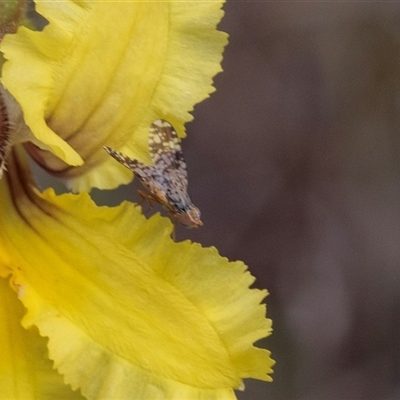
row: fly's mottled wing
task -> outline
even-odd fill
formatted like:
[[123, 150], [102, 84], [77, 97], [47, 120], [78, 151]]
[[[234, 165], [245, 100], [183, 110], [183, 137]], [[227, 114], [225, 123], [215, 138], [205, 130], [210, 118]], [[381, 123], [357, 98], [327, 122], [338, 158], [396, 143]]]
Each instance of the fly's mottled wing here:
[[151, 125], [149, 135], [149, 150], [155, 167], [164, 180], [162, 188], [167, 200], [167, 207], [175, 213], [181, 213], [186, 211], [192, 204], [187, 191], [188, 183], [186, 165], [181, 148], [180, 141], [175, 130], [171, 124], [164, 120], [156, 120]]
[[116, 160], [127, 168], [134, 172], [145, 185], [154, 178], [151, 176], [154, 175], [153, 172], [154, 168], [146, 165], [134, 159], [132, 159], [126, 155], [122, 153], [107, 146], [102, 146], [107, 152], [109, 154]]
[[151, 157], [158, 169], [162, 171], [175, 170], [181, 175], [183, 179], [187, 180], [187, 171], [179, 139], [175, 130], [169, 122], [160, 119], [154, 121], [151, 125], [149, 135], [149, 149]]
[[138, 161], [130, 158], [126, 155], [122, 153], [107, 146], [103, 146], [103, 147], [109, 155], [110, 155], [116, 160], [127, 168], [134, 172], [137, 167]]

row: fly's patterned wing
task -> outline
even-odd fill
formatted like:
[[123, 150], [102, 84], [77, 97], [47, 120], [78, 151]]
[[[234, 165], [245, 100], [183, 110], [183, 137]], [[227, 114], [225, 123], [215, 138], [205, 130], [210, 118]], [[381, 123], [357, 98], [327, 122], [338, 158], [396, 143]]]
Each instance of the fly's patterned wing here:
[[132, 159], [126, 155], [122, 153], [107, 146], [103, 146], [107, 153], [113, 157], [113, 158], [136, 174], [146, 187], [148, 182], [152, 180], [154, 175], [153, 170], [154, 168], [146, 165], [134, 159]]
[[130, 158], [126, 155], [122, 153], [107, 146], [103, 146], [103, 147], [109, 155], [110, 155], [120, 163], [126, 167], [127, 168], [134, 172], [135, 168], [137, 167], [138, 161]]
[[184, 160], [178, 136], [171, 124], [164, 120], [155, 120], [151, 125], [149, 135], [149, 151], [155, 166], [148, 166], [121, 153], [105, 145], [104, 148], [113, 158], [132, 171], [138, 176], [144, 186], [150, 193], [139, 191], [140, 195], [161, 204], [169, 213], [174, 218], [175, 222], [179, 221], [184, 225], [190, 228], [204, 225], [200, 219], [200, 211], [192, 203], [187, 192], [187, 175], [186, 164]]
[[169, 122], [159, 119], [161, 120], [155, 120], [151, 125], [149, 135], [149, 149], [152, 160], [159, 169], [174, 170], [181, 174], [183, 178], [187, 180], [187, 176], [186, 163], [185, 163], [179, 139], [175, 130]]

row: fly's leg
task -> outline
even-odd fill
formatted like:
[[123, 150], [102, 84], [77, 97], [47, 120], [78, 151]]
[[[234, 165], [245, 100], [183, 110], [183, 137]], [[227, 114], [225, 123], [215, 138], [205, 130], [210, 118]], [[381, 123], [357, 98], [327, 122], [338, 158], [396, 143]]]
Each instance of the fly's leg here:
[[173, 212], [169, 212], [169, 216], [170, 216], [173, 223], [173, 229], [171, 235], [172, 240], [176, 242], [176, 228], [179, 221], [175, 213]]
[[158, 199], [154, 196], [153, 195], [142, 190], [138, 189], [138, 193], [141, 198], [141, 200], [139, 204], [142, 205], [143, 202], [146, 201], [148, 202], [149, 208], [145, 211], [143, 211], [144, 215], [146, 213], [153, 208], [153, 203], [151, 202], [159, 203]]

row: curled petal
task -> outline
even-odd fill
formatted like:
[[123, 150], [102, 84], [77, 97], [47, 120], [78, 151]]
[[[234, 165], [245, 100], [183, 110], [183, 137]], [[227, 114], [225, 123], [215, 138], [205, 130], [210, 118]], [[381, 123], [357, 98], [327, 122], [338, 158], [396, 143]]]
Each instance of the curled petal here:
[[7, 35], [1, 46], [1, 50], [9, 61], [4, 64], [2, 82], [22, 106], [25, 121], [41, 144], [28, 145], [27, 149], [38, 162], [54, 174], [70, 180], [70, 185], [75, 189], [88, 189], [93, 186], [104, 188], [114, 187], [131, 179], [132, 175], [125, 171], [108, 157], [102, 149], [103, 144], [119, 149], [133, 158], [150, 163], [147, 140], [149, 126], [154, 119], [163, 118], [174, 124], [180, 135], [184, 135], [184, 123], [192, 119], [189, 111], [213, 91], [212, 77], [221, 70], [222, 51], [227, 39], [225, 34], [216, 30], [216, 26], [222, 16], [221, 1], [200, 2], [195, 0], [182, 2], [171, 1], [159, 2], [138, 1], [132, 2], [74, 1], [52, 2], [37, 0], [37, 10], [50, 22], [40, 33], [21, 27], [15, 35]]
[[126, 203], [114, 208], [96, 206], [86, 194], [56, 196], [51, 189], [41, 194], [27, 184], [24, 169], [14, 163], [1, 186], [0, 275], [11, 273], [20, 297], [28, 312], [23, 322], [25, 327], [37, 326], [41, 334], [49, 337], [50, 357], [73, 389], [79, 388], [87, 398], [131, 398], [134, 394], [136, 399], [235, 399], [233, 389], [242, 387], [242, 378], [269, 380], [273, 363], [267, 351], [253, 346], [254, 342], [270, 334], [272, 321], [265, 319], [265, 306], [261, 303], [267, 292], [248, 288], [255, 281], [242, 262], [231, 262], [220, 256], [214, 248], [205, 248], [189, 242], [175, 243], [170, 238], [172, 226], [169, 220], [157, 215], [146, 221], [138, 207]]

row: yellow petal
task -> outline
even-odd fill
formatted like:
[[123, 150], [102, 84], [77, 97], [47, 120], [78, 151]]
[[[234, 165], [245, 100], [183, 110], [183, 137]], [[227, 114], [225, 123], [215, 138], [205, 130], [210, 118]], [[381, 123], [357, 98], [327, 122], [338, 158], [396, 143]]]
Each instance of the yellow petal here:
[[[53, 2], [37, 0], [37, 9], [49, 22], [42, 32], [33, 32], [21, 26], [16, 35], [7, 35], [1, 46], [1, 50], [9, 61], [4, 64], [2, 82], [22, 106], [25, 121], [42, 144], [40, 149], [29, 146], [29, 151], [38, 162], [58, 176], [69, 179], [73, 188], [86, 189], [93, 187], [114, 187], [133, 177], [125, 171], [118, 175], [123, 169], [110, 159], [102, 149], [104, 144], [117, 148], [142, 161], [150, 162], [147, 141], [149, 125], [157, 118], [165, 118], [174, 124], [180, 136], [184, 135], [184, 123], [192, 119], [190, 112], [195, 104], [203, 100], [213, 91], [212, 78], [221, 68], [222, 50], [227, 41], [226, 35], [215, 28], [222, 15], [220, 0], [205, 2], [195, 0], [182, 2], [173, 1], [157, 2], [139, 1], [133, 2], [73, 1]], [[80, 165], [84, 159], [85, 165], [78, 168], [70, 166]], [[93, 168], [104, 163], [105, 167]]]
[[79, 392], [74, 392], [63, 382], [62, 378], [52, 366], [52, 362], [47, 357], [46, 339], [39, 336], [36, 327], [26, 331], [21, 325], [21, 319], [24, 313], [23, 305], [18, 301], [16, 293], [12, 290], [5, 279], [0, 278], [0, 394], [0, 400], [52, 400], [56, 399], [75, 400], [84, 400]]
[[143, 217], [139, 208], [127, 203], [115, 208], [96, 207], [87, 194], [56, 196], [52, 190], [40, 194], [24, 183], [27, 177], [11, 160], [7, 184], [1, 182], [0, 213], [0, 273], [12, 272], [21, 299], [28, 310], [23, 326], [37, 325], [41, 334], [49, 337], [50, 357], [72, 388], [80, 388], [85, 396], [91, 399], [99, 398], [172, 399], [235, 399], [233, 389], [241, 387], [243, 378], [269, 379], [273, 363], [267, 350], [254, 347], [252, 342], [269, 335], [272, 323], [265, 318], [265, 305], [260, 304], [267, 292], [248, 288], [255, 281], [242, 262], [231, 262], [220, 256], [214, 248], [205, 249], [189, 242], [174, 243], [170, 238], [172, 226], [169, 219], [157, 215], [148, 220]]

